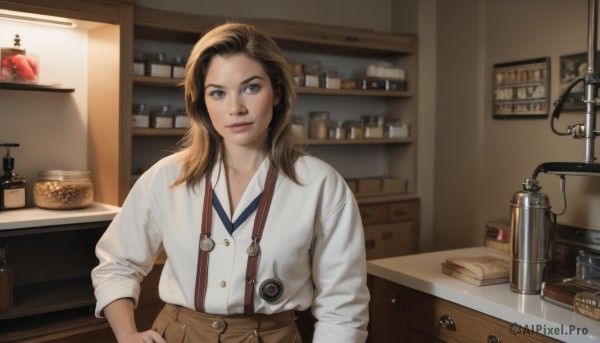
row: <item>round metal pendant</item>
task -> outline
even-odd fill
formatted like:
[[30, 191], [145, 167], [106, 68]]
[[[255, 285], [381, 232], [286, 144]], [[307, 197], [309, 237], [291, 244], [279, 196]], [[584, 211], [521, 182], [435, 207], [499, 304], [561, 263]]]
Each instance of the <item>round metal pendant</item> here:
[[213, 250], [215, 246], [215, 245], [214, 241], [210, 238], [206, 236], [202, 238], [200, 242], [200, 248], [202, 251], [209, 252]]
[[282, 281], [276, 278], [271, 278], [262, 282], [259, 289], [259, 293], [261, 298], [268, 302], [274, 302], [278, 300], [284, 293], [285, 289]]
[[254, 242], [250, 244], [250, 245], [247, 249], [247, 251], [248, 255], [253, 257], [258, 255], [260, 249], [259, 245], [255, 242]]

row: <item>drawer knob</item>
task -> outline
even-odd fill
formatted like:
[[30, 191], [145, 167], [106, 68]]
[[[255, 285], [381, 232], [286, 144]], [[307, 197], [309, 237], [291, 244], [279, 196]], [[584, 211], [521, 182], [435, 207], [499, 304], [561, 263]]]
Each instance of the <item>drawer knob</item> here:
[[401, 308], [403, 307], [404, 303], [402, 297], [398, 295], [390, 300], [390, 303]]
[[456, 326], [454, 322], [451, 317], [447, 315], [443, 315], [442, 317], [441, 315], [439, 322], [439, 326], [444, 329], [451, 331], [456, 331]]
[[494, 335], [489, 335], [487, 338], [487, 342], [490, 343], [501, 343], [501, 340]]

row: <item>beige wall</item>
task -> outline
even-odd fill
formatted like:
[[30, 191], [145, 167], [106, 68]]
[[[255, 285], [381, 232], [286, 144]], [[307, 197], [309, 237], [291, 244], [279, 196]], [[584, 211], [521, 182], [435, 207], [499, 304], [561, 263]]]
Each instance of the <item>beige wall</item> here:
[[478, 174], [481, 151], [478, 143], [479, 119], [478, 99], [479, 95], [479, 72], [480, 44], [478, 36], [481, 17], [478, 12], [478, 0], [464, 0], [460, 1], [438, 1], [437, 21], [438, 29], [437, 51], [436, 124], [434, 207], [433, 247], [435, 250], [461, 247], [481, 244], [481, 235], [477, 221], [478, 203]]
[[[540, 57], [551, 57], [551, 103], [559, 96], [559, 56], [587, 51], [587, 0], [564, 1], [560, 0], [460, 0], [462, 1], [438, 1], [438, 37], [437, 138], [436, 151], [434, 248], [439, 249], [480, 244], [485, 221], [509, 216], [509, 203], [513, 193], [520, 189], [522, 180], [530, 175], [539, 163], [551, 161], [583, 161], [584, 149], [583, 140], [557, 136], [550, 132], [549, 119], [494, 120], [491, 111], [491, 72], [493, 64]], [[574, 225], [600, 228], [600, 177], [567, 177], [568, 212], [559, 217], [559, 222]], [[564, 207], [558, 189], [558, 177], [554, 175], [541, 175], [538, 179], [557, 213]], [[558, 128], [583, 121], [583, 112], [563, 113]]]

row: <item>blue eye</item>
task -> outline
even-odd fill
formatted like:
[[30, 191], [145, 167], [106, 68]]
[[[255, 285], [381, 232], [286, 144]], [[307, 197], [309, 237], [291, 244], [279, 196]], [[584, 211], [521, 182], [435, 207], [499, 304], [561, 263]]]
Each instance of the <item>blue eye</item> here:
[[223, 91], [219, 90], [214, 90], [209, 93], [208, 96], [214, 98], [221, 98], [223, 97], [225, 93]]
[[257, 84], [249, 84], [245, 87], [244, 91], [248, 93], [257, 93], [261, 88], [261, 86]]

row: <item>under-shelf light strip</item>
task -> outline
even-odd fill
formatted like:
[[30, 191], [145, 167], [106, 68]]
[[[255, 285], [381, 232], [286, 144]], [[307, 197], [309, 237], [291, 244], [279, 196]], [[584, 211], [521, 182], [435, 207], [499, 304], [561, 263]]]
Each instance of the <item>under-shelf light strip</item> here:
[[4, 19], [17, 21], [31, 23], [53, 26], [57, 27], [70, 28], [74, 28], [78, 25], [74, 22], [64, 18], [41, 15], [2, 10], [0, 10], [0, 19]]

